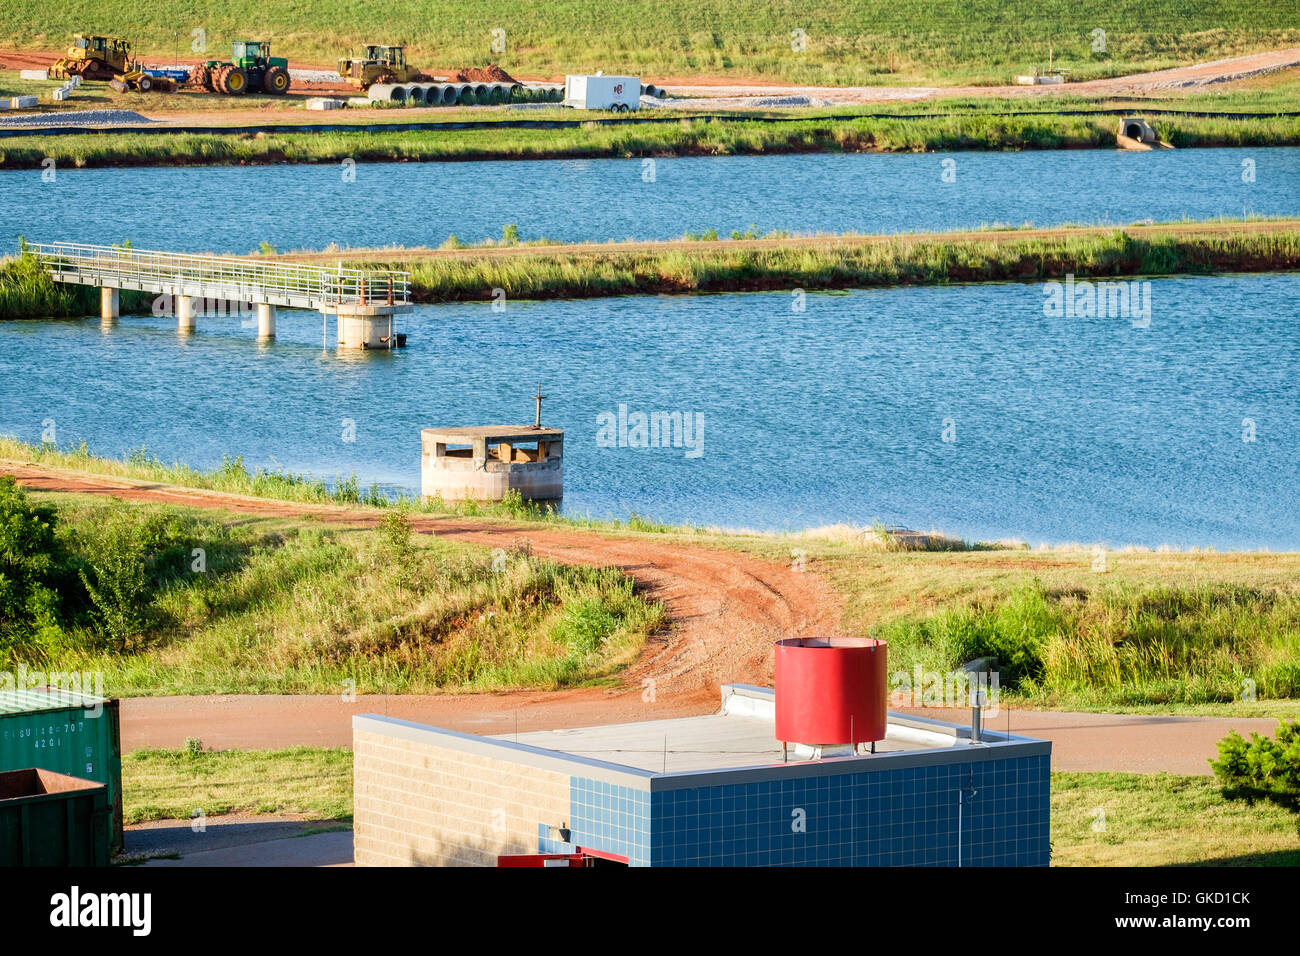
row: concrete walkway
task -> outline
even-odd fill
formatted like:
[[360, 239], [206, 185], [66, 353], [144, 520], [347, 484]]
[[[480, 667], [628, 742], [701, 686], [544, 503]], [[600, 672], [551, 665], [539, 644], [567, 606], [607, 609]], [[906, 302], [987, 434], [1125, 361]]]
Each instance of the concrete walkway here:
[[350, 865], [353, 858], [352, 829], [316, 831], [336, 825], [326, 821], [312, 821], [294, 817], [229, 815], [209, 818], [203, 822], [203, 830], [195, 830], [190, 821], [166, 820], [127, 827], [124, 847], [128, 854], [176, 854], [180, 859], [158, 858], [148, 860], [143, 866], [211, 866], [215, 867], [244, 866], [298, 867]]
[[[1252, 732], [1273, 737], [1278, 721], [1271, 718], [1232, 718], [1105, 714], [1002, 709], [999, 715], [986, 719], [986, 727], [1053, 741], [1052, 767], [1057, 771], [1115, 771], [1145, 773], [1162, 772], [1183, 775], [1209, 775], [1211, 771], [1208, 761], [1217, 756], [1217, 742], [1233, 730], [1248, 738]], [[931, 708], [904, 712], [963, 724], [969, 723], [969, 710]]]

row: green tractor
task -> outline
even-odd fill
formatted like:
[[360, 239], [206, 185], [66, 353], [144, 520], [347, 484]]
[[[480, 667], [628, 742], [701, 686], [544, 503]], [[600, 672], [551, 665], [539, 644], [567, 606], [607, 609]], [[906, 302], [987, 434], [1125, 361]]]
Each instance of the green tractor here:
[[290, 86], [287, 58], [271, 57], [269, 41], [244, 41], [233, 42], [231, 62], [210, 61], [195, 68], [189, 79], [189, 84], [225, 95], [242, 95], [249, 92], [259, 92], [278, 95], [286, 93]]

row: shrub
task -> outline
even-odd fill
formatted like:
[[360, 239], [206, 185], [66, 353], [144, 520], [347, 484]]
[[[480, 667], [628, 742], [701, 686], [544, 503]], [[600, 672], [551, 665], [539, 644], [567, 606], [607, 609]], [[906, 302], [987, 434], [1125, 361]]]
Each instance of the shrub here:
[[[1289, 722], [1279, 721], [1276, 741], [1253, 733], [1249, 742], [1234, 731], [1218, 743], [1219, 756], [1211, 765], [1227, 799], [1265, 800], [1276, 804], [1300, 815], [1300, 720]], [[1296, 828], [1300, 833], [1300, 818]]]
[[53, 509], [32, 504], [27, 495], [12, 476], [0, 476], [0, 659], [6, 658], [13, 649], [32, 640], [50, 636], [59, 631], [60, 602], [57, 589], [66, 572], [66, 558], [55, 536], [56, 517]]

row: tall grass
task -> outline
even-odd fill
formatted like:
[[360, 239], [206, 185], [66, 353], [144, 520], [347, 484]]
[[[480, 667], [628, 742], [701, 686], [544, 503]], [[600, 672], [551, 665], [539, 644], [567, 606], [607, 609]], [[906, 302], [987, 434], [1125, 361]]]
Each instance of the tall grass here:
[[401, 493], [387, 494], [374, 484], [363, 490], [355, 473], [332, 481], [282, 470], [248, 469], [241, 456], [226, 457], [221, 467], [206, 471], [182, 462], [166, 463], [142, 447], [119, 459], [93, 454], [85, 442], [63, 450], [53, 445], [31, 445], [10, 436], [0, 435], [0, 460], [37, 463], [63, 469], [236, 495], [307, 504], [346, 505], [386, 510], [392, 515], [446, 515], [551, 524], [615, 531], [691, 534], [703, 533], [703, 529], [689, 525], [668, 525], [631, 512], [627, 519], [599, 519], [575, 515], [562, 515], [549, 504], [526, 500], [517, 492], [510, 492], [501, 502], [465, 501], [446, 502], [439, 498], [418, 498]]
[[[1168, 231], [1133, 235], [1124, 230], [1021, 237], [1012, 231], [954, 237], [839, 237], [779, 239], [760, 245], [703, 245], [685, 242], [668, 246], [574, 250], [556, 243], [507, 256], [430, 256], [393, 250], [389, 256], [344, 261], [347, 265], [410, 271], [412, 296], [422, 302], [487, 300], [498, 287], [514, 298], [533, 299], [791, 289], [834, 289], [982, 281], [1039, 281], [1073, 274], [1079, 278], [1289, 270], [1300, 268], [1300, 229], [1286, 228], [1201, 232], [1173, 225]], [[61, 299], [64, 293], [25, 258], [0, 267], [0, 318], [95, 314], [84, 298]], [[219, 489], [257, 494], [256, 484], [280, 483], [283, 476], [259, 472], [240, 478], [241, 465], [223, 478]], [[174, 474], [146, 474], [184, 484], [196, 479], [183, 469]], [[147, 308], [147, 302], [126, 302], [124, 310]], [[310, 489], [310, 500], [325, 500], [321, 489]], [[294, 497], [305, 493], [302, 486], [283, 489]], [[140, 467], [165, 467], [139, 460]], [[365, 496], [353, 488], [351, 501]]]
[[953, 671], [972, 659], [993, 655], [1001, 663], [1003, 678], [1017, 694], [1042, 701], [1081, 700], [1091, 703], [1140, 704], [1231, 702], [1253, 694], [1262, 699], [1300, 698], [1300, 589], [1212, 583], [1050, 589], [1035, 583], [993, 597], [947, 608], [928, 616], [891, 622], [876, 633], [891, 643], [891, 669]]
[[[20, 237], [20, 251], [18, 255], [0, 257], [0, 320], [7, 319], [45, 317], [76, 317], [99, 314], [99, 288], [54, 282], [32, 254], [26, 250], [26, 243]], [[124, 311], [145, 311], [150, 307], [151, 297], [146, 294], [125, 289], [120, 296], [120, 308]]]
[[[982, 112], [939, 116], [821, 117], [762, 122], [740, 118], [714, 121], [685, 117], [676, 123], [625, 123], [559, 128], [500, 128], [459, 130], [279, 132], [249, 136], [201, 133], [169, 135], [110, 133], [94, 135], [40, 135], [0, 140], [0, 168], [37, 168], [49, 157], [61, 167], [208, 165], [401, 161], [445, 161], [741, 155], [828, 152], [1114, 148], [1117, 122], [1115, 116], [1009, 115]], [[1175, 146], [1275, 146], [1300, 144], [1300, 117], [1243, 118], [1172, 116], [1159, 119], [1160, 135]]]
[[[278, 53], [328, 64], [350, 47], [384, 36], [405, 37], [413, 62], [445, 70], [495, 61], [514, 72], [555, 76], [566, 72], [627, 71], [654, 76], [697, 74], [751, 77], [813, 83], [1005, 82], [1010, 75], [1047, 62], [1050, 43], [1056, 60], [1082, 78], [1227, 56], [1251, 50], [1295, 44], [1299, 32], [1290, 0], [1261, 0], [1247, 5], [1218, 0], [1163, 0], [1119, 4], [1106, 0], [835, 0], [796, 7], [759, 0], [626, 0], [614, 11], [601, 11], [579, 0], [549, 0], [545, 4], [484, 0], [432, 5], [415, 0], [394, 0], [379, 7], [327, 0], [273, 5], [244, 0], [205, 6], [198, 18], [193, 3], [163, 0], [140, 7], [97, 0], [42, 6], [22, 0], [0, 7], [0, 44], [6, 47], [64, 46], [69, 34], [89, 27], [134, 38], [139, 52], [154, 58], [188, 54], [191, 28], [206, 29], [210, 55], [229, 55], [229, 41], [250, 31], [276, 39]], [[1108, 31], [1106, 51], [1093, 51], [1091, 31], [1100, 25]], [[506, 50], [492, 53], [491, 30], [504, 30]], [[791, 43], [796, 27], [807, 37], [803, 50]]]
[[[160, 505], [59, 499], [57, 531], [74, 559], [84, 561], [97, 585], [120, 564], [132, 564], [130, 603], [114, 602], [131, 615], [111, 618], [117, 632], [101, 633], [94, 608], [81, 615], [70, 604], [63, 633], [9, 646], [5, 666], [22, 659], [51, 670], [102, 671], [108, 693], [132, 695], [211, 693], [335, 693], [352, 686], [360, 693], [495, 690], [518, 687], [557, 688], [607, 677], [635, 658], [647, 636], [663, 623], [663, 608], [639, 597], [630, 578], [613, 568], [572, 567], [536, 558], [524, 547], [497, 559], [485, 548], [420, 537], [402, 540], [385, 530], [335, 531], [306, 520], [252, 523], [241, 517], [223, 518]], [[128, 533], [143, 546], [113, 550]], [[191, 558], [198, 548], [209, 558], [197, 570]]]
[[1031, 281], [1062, 277], [1069, 272], [1081, 277], [1161, 275], [1226, 271], [1262, 271], [1300, 268], [1300, 230], [1249, 231], [1181, 236], [1179, 231], [1136, 237], [1117, 229], [1110, 233], [1019, 238], [1012, 234], [947, 239], [898, 237], [882, 241], [775, 242], [759, 247], [692, 246], [688, 243], [670, 248], [569, 253], [563, 246], [539, 247], [536, 253], [475, 258], [395, 257], [382, 266], [411, 271], [414, 296], [423, 301], [484, 300], [498, 287], [514, 298], [568, 298], [645, 293], [687, 293], [799, 288], [828, 289], [971, 281]]

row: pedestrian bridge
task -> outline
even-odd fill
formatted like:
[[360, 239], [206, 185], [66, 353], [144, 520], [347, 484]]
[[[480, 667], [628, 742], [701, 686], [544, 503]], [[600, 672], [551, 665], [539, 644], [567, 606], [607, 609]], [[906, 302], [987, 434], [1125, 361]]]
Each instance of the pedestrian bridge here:
[[101, 317], [109, 321], [119, 316], [119, 291], [124, 289], [171, 297], [180, 331], [195, 331], [195, 301], [248, 303], [257, 306], [259, 339], [275, 338], [276, 307], [313, 310], [338, 317], [338, 343], [345, 348], [392, 348], [399, 338], [393, 334], [393, 315], [410, 311], [409, 273], [385, 270], [335, 268], [234, 256], [201, 255], [75, 243], [28, 243], [28, 248], [55, 281], [101, 288]]

